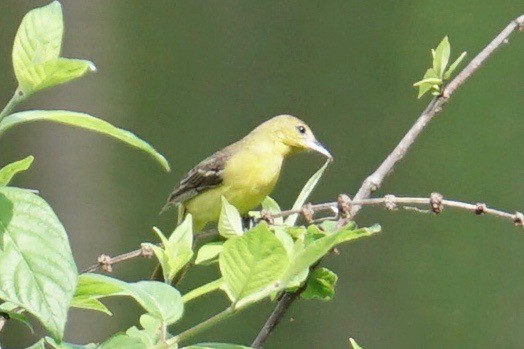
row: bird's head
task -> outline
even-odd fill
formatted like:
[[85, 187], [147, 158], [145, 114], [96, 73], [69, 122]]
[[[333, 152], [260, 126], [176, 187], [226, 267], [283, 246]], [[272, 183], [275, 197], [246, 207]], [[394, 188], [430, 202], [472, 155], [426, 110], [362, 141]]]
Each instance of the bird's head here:
[[263, 133], [268, 135], [279, 145], [285, 155], [303, 151], [315, 151], [331, 159], [332, 157], [328, 150], [316, 139], [309, 126], [301, 120], [291, 115], [280, 115], [272, 118], [257, 127], [253, 132], [258, 134]]

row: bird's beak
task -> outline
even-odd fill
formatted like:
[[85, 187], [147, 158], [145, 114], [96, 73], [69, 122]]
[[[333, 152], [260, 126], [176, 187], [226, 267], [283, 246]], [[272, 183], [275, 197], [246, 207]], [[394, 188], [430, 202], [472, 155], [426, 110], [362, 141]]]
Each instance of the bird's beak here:
[[308, 142], [308, 148], [319, 153], [325, 156], [330, 160], [333, 160], [333, 158], [329, 151], [319, 142], [317, 140], [313, 140], [313, 141]]

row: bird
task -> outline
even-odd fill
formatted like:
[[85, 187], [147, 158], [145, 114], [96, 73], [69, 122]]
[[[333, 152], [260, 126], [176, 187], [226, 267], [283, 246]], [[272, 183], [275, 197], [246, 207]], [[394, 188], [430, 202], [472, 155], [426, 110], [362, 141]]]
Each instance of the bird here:
[[178, 218], [179, 222], [190, 212], [193, 220], [193, 229], [195, 233], [199, 232], [209, 223], [218, 221], [223, 197], [243, 215], [255, 208], [272, 192], [280, 175], [284, 159], [299, 152], [306, 151], [315, 151], [332, 160], [332, 155], [316, 138], [309, 126], [305, 122], [294, 116], [285, 114], [273, 117], [259, 125], [242, 139], [216, 152], [199, 163], [184, 176], [170, 194], [161, 213], [173, 206], [179, 206]]

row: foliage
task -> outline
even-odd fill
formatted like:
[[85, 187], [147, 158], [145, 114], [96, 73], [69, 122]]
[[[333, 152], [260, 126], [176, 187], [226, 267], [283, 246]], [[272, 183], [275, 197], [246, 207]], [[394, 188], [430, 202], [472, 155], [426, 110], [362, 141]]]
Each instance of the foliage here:
[[431, 92], [435, 97], [441, 93], [441, 88], [445, 81], [449, 79], [455, 70], [465, 57], [467, 53], [463, 52], [452, 64], [448, 66], [451, 51], [451, 47], [447, 35], [439, 44], [436, 49], [431, 49], [432, 59], [432, 67], [428, 69], [421, 80], [412, 85], [419, 88], [418, 99], [428, 92]]

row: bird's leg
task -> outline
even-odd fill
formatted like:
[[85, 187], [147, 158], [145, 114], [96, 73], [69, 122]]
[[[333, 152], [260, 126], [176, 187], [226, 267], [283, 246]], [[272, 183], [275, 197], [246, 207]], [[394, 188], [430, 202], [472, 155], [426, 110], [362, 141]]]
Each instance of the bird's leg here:
[[243, 216], [242, 219], [243, 227], [245, 231], [250, 230], [255, 225], [255, 221], [254, 217], [247, 215], [248, 216]]

